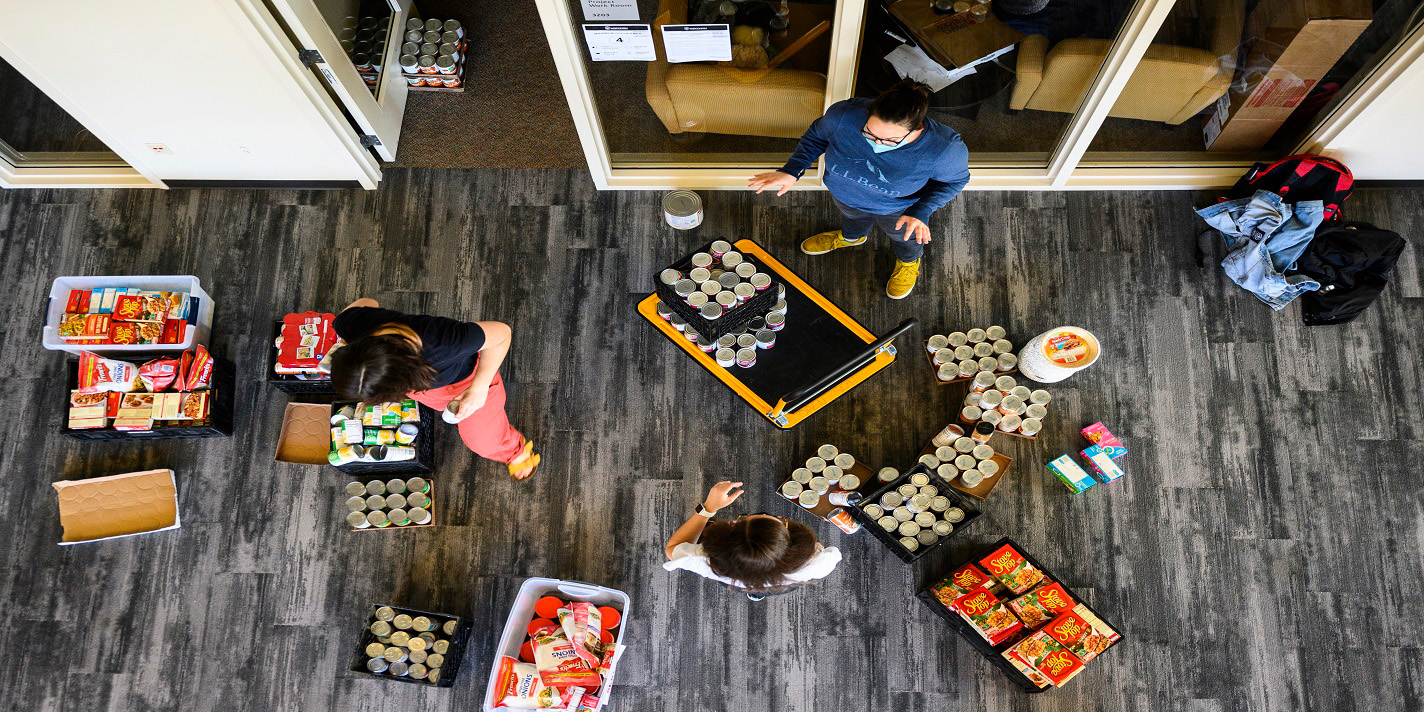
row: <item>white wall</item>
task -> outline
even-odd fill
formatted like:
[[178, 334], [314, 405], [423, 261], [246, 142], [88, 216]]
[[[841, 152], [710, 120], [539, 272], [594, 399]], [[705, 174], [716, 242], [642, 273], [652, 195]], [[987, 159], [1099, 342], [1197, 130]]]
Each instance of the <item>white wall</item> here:
[[1406, 69], [1326, 146], [1326, 153], [1344, 162], [1359, 180], [1424, 180], [1424, 58], [1416, 60]]
[[[285, 66], [234, 0], [0, 0], [0, 54], [143, 174], [162, 179], [237, 180], [370, 180], [369, 174], [318, 107], [290, 66]], [[170, 152], [157, 154], [145, 144], [165, 144]]]

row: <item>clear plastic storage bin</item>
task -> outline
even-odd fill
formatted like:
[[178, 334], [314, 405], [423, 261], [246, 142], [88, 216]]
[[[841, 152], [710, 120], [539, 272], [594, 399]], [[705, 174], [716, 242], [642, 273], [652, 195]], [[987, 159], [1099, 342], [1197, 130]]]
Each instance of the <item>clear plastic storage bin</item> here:
[[[119, 354], [127, 352], [162, 352], [187, 350], [197, 344], [206, 346], [211, 332], [214, 308], [213, 299], [201, 288], [198, 277], [181, 275], [161, 276], [60, 276], [53, 281], [43, 327], [43, 345], [46, 349], [76, 353], [87, 351], [102, 354]], [[189, 321], [182, 340], [176, 344], [88, 344], [67, 342], [58, 335], [58, 326], [65, 311], [70, 290], [105, 288], [110, 287], [130, 287], [146, 290], [178, 292], [187, 292], [190, 298]]]

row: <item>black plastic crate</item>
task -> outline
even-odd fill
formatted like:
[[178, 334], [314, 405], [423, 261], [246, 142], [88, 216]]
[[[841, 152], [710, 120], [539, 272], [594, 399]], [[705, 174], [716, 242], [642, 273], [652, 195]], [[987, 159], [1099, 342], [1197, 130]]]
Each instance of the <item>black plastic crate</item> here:
[[[471, 626], [471, 622], [459, 616], [385, 604], [376, 604], [371, 607], [350, 664], [347, 669], [368, 677], [434, 687], [452, 687], [459, 672]], [[372, 673], [366, 667], [367, 656], [365, 650], [370, 643], [379, 642], [369, 627], [377, 620], [376, 611], [383, 606], [391, 607], [398, 614], [428, 617], [438, 622], [436, 638], [451, 640], [438, 681], [433, 683], [425, 679], [416, 679], [384, 673]], [[443, 631], [446, 621], [456, 621], [454, 635], [446, 635]]]
[[280, 337], [283, 326], [281, 319], [274, 322], [271, 336], [266, 345], [267, 359], [266, 382], [277, 389], [290, 394], [331, 395], [335, 393], [334, 389], [329, 378], [316, 379], [306, 379], [291, 375], [276, 374], [275, 370], [277, 351], [274, 346], [276, 339]]
[[[877, 538], [881, 540], [890, 550], [905, 562], [913, 562], [960, 533], [968, 526], [980, 518], [982, 512], [968, 503], [966, 498], [952, 488], [941, 478], [922, 464], [917, 464], [915, 467], [905, 472], [897, 479], [874, 490], [849, 510], [858, 521]], [[929, 482], [939, 490], [940, 494], [949, 498], [953, 506], [962, 509], [965, 513], [965, 519], [955, 524], [952, 532], [929, 546], [922, 546], [913, 552], [908, 551], [900, 545], [897, 536], [882, 529], [877, 522], [863, 511], [865, 505], [878, 502], [881, 495], [904, 484], [908, 483], [911, 476], [917, 473], [927, 474]]]
[[[945, 620], [978, 652], [987, 659], [1015, 684], [1026, 692], [1037, 694], [1057, 689], [1052, 686], [1040, 688], [1000, 654], [1018, 640], [1003, 643], [996, 647], [992, 646], [971, 626], [956, 613], [938, 600], [928, 588], [916, 594], [928, 607]], [[1030, 563], [1044, 573], [1047, 578], [1060, 584], [1073, 600], [1083, 605], [1108, 626], [1118, 633], [1119, 639], [1110, 644], [1099, 657], [1127, 639], [1120, 628], [1091, 607], [1074, 591], [1010, 537], [1005, 537], [983, 549], [967, 560], [958, 562], [944, 576], [968, 563], [975, 563], [1005, 545], [1010, 545]], [[931, 582], [930, 587], [944, 580], [942, 576]]]
[[[444, 423], [436, 415], [436, 411], [422, 404], [417, 404], [420, 414], [419, 426], [421, 431], [414, 441], [415, 457], [411, 460], [392, 462], [355, 462], [332, 466], [345, 473], [352, 475], [425, 474], [434, 473], [435, 463], [437, 422]], [[356, 404], [348, 401], [337, 401], [332, 404], [333, 414], [343, 406]]]
[[[666, 306], [690, 325], [700, 336], [713, 341], [725, 334], [739, 330], [756, 317], [764, 317], [776, 304], [779, 283], [775, 277], [775, 273], [759, 260], [745, 253], [741, 253], [745, 261], [754, 264], [758, 270], [772, 278], [771, 286], [755, 295], [746, 302], [727, 311], [719, 318], [713, 321], [706, 320], [677, 294], [673, 286], [663, 284], [657, 273], [654, 276], [655, 293]], [[711, 240], [704, 245], [662, 269], [674, 269], [685, 275], [692, 269], [691, 260], [693, 255], [699, 252], [710, 252]]]
[[[67, 427], [68, 407], [61, 409], [61, 434], [74, 439], [88, 441], [123, 441], [227, 437], [233, 434], [236, 374], [236, 365], [231, 361], [213, 355], [213, 366], [208, 423], [204, 425], [177, 425], [157, 426], [151, 430], [123, 431], [108, 427], [100, 429], [71, 429]], [[78, 360], [68, 360], [63, 402], [68, 404], [70, 395], [78, 381]], [[131, 355], [109, 357], [138, 364], [161, 356], [172, 357], [172, 353], [137, 356]]]

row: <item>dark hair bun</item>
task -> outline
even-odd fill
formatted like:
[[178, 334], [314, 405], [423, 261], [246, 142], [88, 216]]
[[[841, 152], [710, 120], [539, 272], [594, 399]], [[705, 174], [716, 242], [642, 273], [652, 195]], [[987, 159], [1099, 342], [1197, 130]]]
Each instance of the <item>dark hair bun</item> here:
[[928, 112], [930, 96], [932, 92], [929, 86], [915, 80], [906, 78], [897, 82], [873, 100], [868, 107], [870, 115], [885, 121], [913, 130], [921, 127]]

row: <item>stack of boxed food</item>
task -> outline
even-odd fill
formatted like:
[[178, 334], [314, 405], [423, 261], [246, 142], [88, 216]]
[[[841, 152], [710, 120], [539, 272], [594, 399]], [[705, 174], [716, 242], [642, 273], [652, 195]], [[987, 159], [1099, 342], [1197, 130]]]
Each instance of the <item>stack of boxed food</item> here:
[[535, 617], [527, 626], [528, 639], [521, 646], [519, 659], [507, 656], [501, 659], [496, 679], [497, 685], [494, 697], [498, 706], [523, 709], [557, 708], [586, 712], [598, 709], [606, 674], [610, 673], [618, 646], [613, 631], [620, 624], [621, 614], [616, 608], [577, 601], [567, 602], [553, 596], [544, 596], [535, 603]]
[[420, 433], [420, 413], [418, 404], [414, 400], [406, 399], [402, 401], [371, 404], [361, 403], [337, 406], [331, 418], [331, 449], [328, 460], [335, 466], [355, 462], [394, 462], [414, 459], [416, 453], [413, 444]]
[[81, 352], [78, 364], [78, 383], [70, 392], [68, 430], [111, 428], [117, 430], [149, 430], [168, 424], [198, 425], [209, 417], [213, 359], [204, 346], [199, 346], [176, 357], [157, 358], [140, 365], [101, 357], [89, 352]]
[[1046, 468], [1075, 494], [1083, 492], [1099, 482], [1108, 483], [1123, 477], [1125, 473], [1116, 461], [1126, 455], [1127, 449], [1100, 421], [1082, 429], [1081, 433], [1093, 444], [1079, 452], [1097, 478], [1096, 482], [1070, 455], [1064, 454], [1046, 464]]
[[185, 292], [151, 291], [134, 288], [111, 287], [99, 289], [74, 289], [69, 292], [64, 313], [58, 326], [58, 334], [66, 342], [80, 344], [180, 344], [183, 340], [189, 315], [189, 295]]
[[275, 374], [303, 379], [327, 380], [331, 376], [322, 369], [322, 363], [338, 342], [338, 337], [332, 325], [335, 314], [309, 311], [284, 315], [279, 332], [274, 341], [275, 355], [273, 370]]
[[1082, 603], [1076, 601], [1060, 583], [1054, 582], [1010, 544], [1005, 544], [976, 562], [967, 563], [929, 590], [935, 599], [954, 612], [1036, 687], [1061, 686], [1083, 669], [1084, 665], [1117, 641], [1121, 636]]

